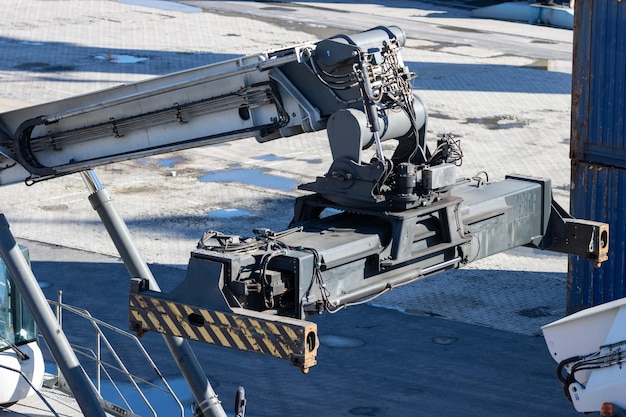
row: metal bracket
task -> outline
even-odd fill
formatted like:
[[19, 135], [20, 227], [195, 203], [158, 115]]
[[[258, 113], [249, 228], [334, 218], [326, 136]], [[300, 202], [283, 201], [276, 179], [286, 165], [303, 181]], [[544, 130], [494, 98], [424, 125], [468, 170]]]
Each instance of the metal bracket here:
[[594, 262], [596, 267], [600, 266], [602, 262], [608, 260], [609, 240], [609, 226], [605, 223], [593, 221], [575, 219], [564, 210], [554, 199], [551, 204], [551, 212], [546, 233], [541, 241], [537, 246], [542, 249], [585, 257]]

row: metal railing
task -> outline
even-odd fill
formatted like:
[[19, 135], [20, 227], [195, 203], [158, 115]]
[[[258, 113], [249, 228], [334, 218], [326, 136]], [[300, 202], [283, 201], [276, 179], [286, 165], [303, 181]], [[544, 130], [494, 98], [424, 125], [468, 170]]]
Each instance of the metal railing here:
[[[58, 291], [58, 301], [48, 300], [49, 304], [55, 308], [59, 325], [63, 328], [63, 314], [66, 312], [88, 322], [94, 330], [95, 342], [95, 348], [73, 343], [70, 336], [70, 343], [76, 354], [80, 359], [81, 365], [92, 381], [92, 387], [99, 395], [101, 404], [108, 413], [123, 416], [136, 415], [127, 397], [131, 394], [140, 399], [143, 404], [152, 415], [156, 417], [158, 414], [140, 386], [157, 390], [169, 396], [180, 411], [180, 416], [184, 417], [184, 407], [150, 356], [137, 337], [130, 333], [94, 317], [87, 310], [62, 303], [62, 292]], [[140, 353], [149, 369], [154, 372], [154, 380], [160, 381], [160, 386], [144, 377], [131, 373], [109, 339], [104, 334], [105, 330], [121, 337], [129, 344], [134, 347], [134, 352]], [[102, 397], [102, 381], [108, 382], [124, 405], [123, 408]], [[132, 388], [131, 393], [123, 391], [129, 391], [120, 388], [120, 384], [112, 376], [113, 371], [127, 381]], [[61, 373], [57, 368], [57, 388], [69, 392], [69, 387], [65, 384]], [[84, 368], [88, 365], [82, 359], [89, 362], [95, 367], [94, 372], [90, 373]], [[104, 354], [113, 359], [111, 363], [103, 360]], [[172, 414], [170, 410], [168, 416]]]

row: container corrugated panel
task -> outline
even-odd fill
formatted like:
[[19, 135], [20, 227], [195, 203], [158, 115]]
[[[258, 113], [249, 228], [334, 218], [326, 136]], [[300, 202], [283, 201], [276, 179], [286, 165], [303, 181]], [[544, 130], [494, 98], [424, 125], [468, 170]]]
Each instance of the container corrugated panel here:
[[595, 268], [592, 262], [583, 257], [570, 255], [567, 292], [567, 310], [568, 314], [626, 296], [626, 250], [625, 246], [626, 226], [626, 170], [583, 162], [572, 161], [571, 214], [577, 218], [605, 222], [609, 224], [609, 248], [608, 261], [604, 262], [600, 268]]
[[572, 92], [572, 129], [571, 158], [596, 163], [626, 168], [626, 5], [626, 1], [614, 0], [579, 0], [575, 5], [574, 58]]

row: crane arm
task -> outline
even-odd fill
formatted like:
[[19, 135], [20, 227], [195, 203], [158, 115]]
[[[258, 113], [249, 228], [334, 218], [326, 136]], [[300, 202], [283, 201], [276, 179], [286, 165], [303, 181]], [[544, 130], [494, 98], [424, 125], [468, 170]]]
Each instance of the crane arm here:
[[27, 180], [34, 181], [80, 171], [100, 165], [151, 155], [257, 135], [261, 136], [298, 122], [287, 115], [270, 84], [269, 69], [297, 59], [297, 51], [293, 49], [249, 56], [93, 93], [0, 114], [4, 130], [1, 166], [6, 166], [0, 174], [0, 183], [5, 184]]
[[[48, 179], [114, 162], [254, 136], [261, 142], [325, 128], [334, 160], [325, 175], [299, 187], [312, 193], [297, 199], [290, 228], [281, 232], [258, 228], [255, 236], [246, 238], [207, 230], [191, 257], [185, 279], [168, 295], [153, 290], [147, 281], [133, 277], [129, 298], [131, 327], [140, 333], [150, 330], [287, 359], [305, 370], [315, 363], [317, 340], [315, 324], [304, 320], [312, 314], [332, 312], [432, 274], [455, 268], [505, 250], [525, 245], [584, 256], [599, 265], [608, 253], [608, 227], [604, 223], [574, 220], [552, 200], [550, 180], [512, 175], [499, 182], [460, 180], [455, 172], [462, 156], [458, 140], [449, 135], [440, 136], [431, 150], [426, 141], [426, 108], [411, 87], [412, 75], [399, 55], [406, 36], [398, 27], [378, 27], [355, 35], [341, 35], [317, 42], [244, 57], [94, 93], [0, 114], [0, 185]], [[96, 192], [90, 198], [95, 208], [107, 205], [109, 198]], [[398, 140], [392, 155], [384, 154], [381, 142], [391, 139]], [[365, 161], [363, 149], [374, 147], [374, 157]]]
[[[358, 113], [365, 108], [361, 86], [367, 82], [371, 95], [386, 90], [392, 95], [406, 94], [410, 74], [400, 59], [398, 51], [404, 42], [403, 31], [393, 28], [376, 28], [349, 38], [352, 44], [346, 46], [344, 37], [251, 55], [114, 88], [12, 111], [0, 114], [0, 185], [24, 181], [36, 181], [80, 171], [100, 165], [178, 150], [255, 136], [261, 141], [324, 129], [330, 116], [339, 109], [352, 109]], [[400, 101], [388, 99], [377, 108], [381, 115], [397, 107]], [[400, 80], [406, 84], [403, 91], [393, 92]], [[321, 44], [324, 53], [317, 51]]]

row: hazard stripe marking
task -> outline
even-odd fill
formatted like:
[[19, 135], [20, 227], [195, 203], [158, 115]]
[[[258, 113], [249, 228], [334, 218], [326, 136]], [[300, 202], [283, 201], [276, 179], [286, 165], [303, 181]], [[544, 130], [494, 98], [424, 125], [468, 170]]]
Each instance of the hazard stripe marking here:
[[143, 331], [150, 330], [175, 336], [266, 355], [289, 360], [305, 368], [314, 364], [317, 346], [308, 353], [307, 349], [307, 333], [317, 329], [313, 323], [267, 315], [267, 319], [258, 316], [263, 314], [257, 313], [252, 316], [211, 310], [134, 293], [129, 295], [130, 317], [134, 327]]

